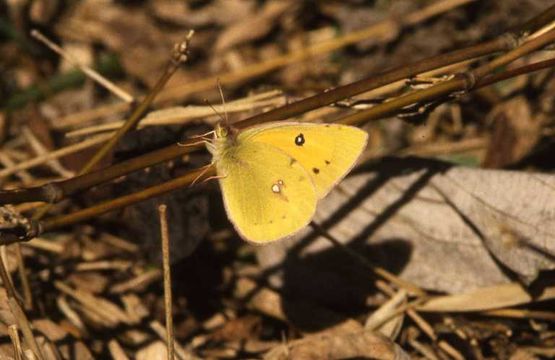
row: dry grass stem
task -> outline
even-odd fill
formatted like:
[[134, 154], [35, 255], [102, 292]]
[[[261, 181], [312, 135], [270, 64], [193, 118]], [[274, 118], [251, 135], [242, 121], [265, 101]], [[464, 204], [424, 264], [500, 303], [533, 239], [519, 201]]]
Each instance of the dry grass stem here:
[[77, 67], [90, 78], [119, 98], [126, 103], [131, 103], [134, 101], [134, 97], [87, 65], [82, 63], [48, 38], [38, 30], [31, 30], [31, 36], [40, 41], [68, 62]]
[[64, 245], [41, 237], [37, 237], [29, 241], [22, 243], [22, 246], [29, 247], [49, 252], [56, 254], [62, 254], [65, 248]]
[[110, 352], [110, 354], [114, 360], [127, 360], [129, 359], [120, 345], [117, 340], [113, 339], [111, 340], [110, 340], [108, 344], [108, 348]]
[[[399, 306], [406, 308], [406, 290], [401, 290], [398, 294], [387, 301], [382, 305], [373, 313], [369, 316], [365, 322], [364, 328], [370, 330], [374, 329], [385, 336], [394, 341], [398, 339], [399, 335], [402, 333], [406, 318], [405, 313], [406, 309], [399, 308]], [[399, 301], [404, 301], [404, 303], [399, 303]]]
[[84, 271], [105, 270], [109, 270], [124, 271], [130, 268], [134, 264], [130, 261], [124, 260], [100, 260], [102, 261], [86, 262], [80, 263], [76, 265], [75, 270], [78, 271]]
[[[406, 1], [406, 7], [378, 6], [372, 2], [218, 1], [198, 2], [106, 2], [98, 12], [94, 3], [6, 2], [10, 17], [0, 20], [0, 52], [5, 55], [8, 75], [0, 78], [0, 93], [9, 95], [0, 104], [0, 204], [0, 281], [0, 315], [6, 335], [0, 354], [18, 360], [110, 357], [114, 359], [289, 358], [425, 358], [430, 359], [539, 358], [552, 356], [555, 286], [549, 275], [555, 261], [554, 232], [545, 206], [553, 193], [550, 134], [555, 133], [555, 58], [549, 51], [555, 42], [555, 5], [546, 6], [535, 0], [521, 6], [517, 0], [485, 3], [474, 0], [435, 0], [422, 5]], [[260, 248], [246, 244], [226, 217], [226, 205], [216, 193], [218, 184], [204, 180], [218, 175], [204, 144], [223, 114], [231, 114], [231, 141], [243, 129], [278, 121], [350, 124], [368, 132], [368, 147], [352, 171], [327, 197], [315, 200], [314, 223], [296, 236]], [[326, 168], [300, 166], [321, 180], [341, 157], [328, 138], [323, 150], [332, 152]], [[218, 84], [234, 102], [212, 106], [186, 105], [217, 96]], [[492, 33], [491, 24], [505, 24], [506, 31]], [[102, 77], [118, 78], [126, 91]], [[193, 31], [183, 36], [192, 26], [200, 30], [189, 47]], [[45, 30], [31, 32], [30, 24], [38, 24]]]
[[140, 250], [138, 245], [124, 239], [108, 233], [103, 233], [100, 238], [101, 241], [109, 245], [130, 253], [136, 253]]
[[31, 310], [33, 307], [33, 303], [32, 294], [28, 278], [25, 264], [23, 256], [21, 250], [21, 244], [17, 243], [13, 245], [15, 251], [19, 276], [23, 293], [24, 308], [27, 310]]
[[85, 325], [79, 314], [70, 306], [67, 300], [66, 296], [62, 295], [63, 296], [58, 296], [56, 300], [57, 306], [60, 311], [73, 326], [75, 326], [84, 336], [88, 333]]
[[56, 281], [54, 284], [56, 288], [66, 295], [70, 296], [79, 302], [84, 310], [86, 310], [88, 314], [93, 316], [101, 324], [108, 327], [114, 327], [121, 323], [129, 325], [134, 323], [125, 312], [118, 306], [108, 300], [97, 297], [90, 293], [83, 290], [73, 289], [60, 281]]
[[[13, 161], [10, 157], [8, 152], [2, 151], [0, 153], [0, 162], [3, 166], [5, 168], [10, 168], [16, 166], [16, 162]], [[28, 186], [35, 181], [33, 176], [26, 171], [22, 170], [16, 172], [15, 175], [20, 178], [23, 184]]]
[[41, 351], [33, 334], [31, 326], [24, 312], [21, 308], [17, 300], [13, 297], [9, 297], [8, 302], [10, 309], [16, 320], [18, 326], [21, 330], [25, 341], [27, 346], [31, 349], [36, 357], [40, 360], [44, 360], [44, 356]]
[[166, 329], [166, 334], [167, 356], [168, 360], [174, 360], [174, 341], [172, 296], [170, 263], [169, 234], [167, 216], [167, 206], [163, 204], [158, 207], [160, 223], [161, 243], [162, 252], [163, 270], [164, 294]]
[[[432, 326], [413, 309], [409, 308], [406, 311], [407, 314], [424, 333], [433, 341], [437, 341], [437, 336]], [[385, 281], [379, 281], [375, 283], [379, 289], [383, 292], [390, 297], [396, 296], [394, 289], [389, 286]]]
[[[203, 121], [213, 126], [220, 121], [219, 116], [215, 115], [214, 110], [221, 114], [225, 111], [221, 105], [207, 106], [194, 106], [190, 105], [183, 107], [171, 107], [153, 111], [147, 114], [138, 124], [138, 128], [142, 128], [150, 126], [181, 125], [188, 123], [193, 120], [204, 118]], [[241, 112], [258, 110], [266, 108], [279, 106], [284, 104], [284, 99], [279, 91], [268, 92], [254, 95], [227, 103], [225, 109], [228, 114]], [[123, 125], [124, 121], [116, 121], [105, 124], [92, 126], [72, 131], [65, 134], [69, 138], [95, 134], [99, 132], [111, 131], [117, 129]]]
[[13, 345], [14, 357], [15, 360], [23, 360], [23, 356], [24, 357], [18, 330], [16, 325], [9, 325], [8, 328], [8, 334]]
[[162, 278], [162, 272], [158, 269], [152, 269], [141, 274], [127, 281], [120, 283], [118, 283], [111, 287], [110, 292], [114, 294], [120, 294], [129, 291], [137, 290], [146, 287], [150, 284]]
[[416, 308], [420, 311], [433, 312], [459, 312], [492, 310], [532, 303], [533, 302], [543, 301], [555, 299], [555, 286], [550, 286], [543, 289], [542, 293], [533, 298], [520, 284], [513, 283], [481, 288], [469, 293], [432, 297]]
[[[49, 152], [47, 148], [40, 142], [28, 127], [22, 127], [22, 135], [36, 154], [38, 156]], [[58, 159], [50, 159], [47, 163], [52, 170], [57, 173], [63, 178], [67, 178], [71, 177], [75, 175], [75, 173], [64, 168]]]
[[[218, 81], [224, 86], [247, 80], [270, 72], [279, 68], [311, 58], [317, 57], [359, 42], [365, 40], [371, 40], [377, 43], [384, 42], [391, 38], [391, 35], [401, 30], [400, 26], [413, 26], [430, 18], [476, 0], [443, 0], [429, 6], [397, 19], [393, 20], [385, 20], [361, 30], [339, 36], [334, 39], [275, 57], [262, 62], [250, 65], [239, 71], [226, 73], [208, 77], [185, 85], [169, 88], [161, 92], [158, 101], [163, 102], [180, 100], [190, 95], [212, 89]], [[63, 123], [77, 124], [92, 121], [101, 117], [118, 113], [128, 109], [127, 104], [111, 104], [69, 115], [59, 120]]]
[[[198, 360], [199, 358], [195, 356], [190, 352], [184, 348], [178, 343], [174, 342], [175, 355], [181, 360]], [[163, 341], [167, 342], [166, 330], [158, 321], [153, 321], [150, 323], [150, 327]]]
[[0, 170], [0, 179], [6, 177], [19, 171], [24, 170], [41, 165], [51, 160], [60, 158], [105, 142], [110, 138], [111, 134], [104, 134], [88, 139], [79, 142], [50, 152], [19, 163], [12, 167]]

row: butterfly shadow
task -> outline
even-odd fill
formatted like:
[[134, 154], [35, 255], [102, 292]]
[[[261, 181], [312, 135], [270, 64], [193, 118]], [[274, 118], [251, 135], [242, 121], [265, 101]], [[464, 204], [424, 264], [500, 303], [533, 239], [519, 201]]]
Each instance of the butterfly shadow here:
[[[316, 331], [331, 326], [347, 317], [367, 312], [366, 301], [376, 290], [373, 286], [375, 274], [368, 266], [382, 267], [394, 274], [399, 274], [410, 260], [413, 246], [406, 239], [398, 238], [381, 239], [379, 244], [369, 243], [369, 239], [424, 188], [435, 174], [446, 171], [451, 165], [442, 162], [412, 158], [389, 158], [357, 170], [359, 174], [370, 173], [374, 174], [349, 201], [341, 206], [319, 225], [317, 231], [312, 231], [296, 242], [288, 250], [284, 260], [279, 266], [281, 276], [282, 306], [290, 322], [300, 329], [306, 331]], [[346, 241], [341, 239], [342, 246], [322, 246], [323, 250], [307, 252], [307, 248], [317, 242], [326, 241], [322, 234], [344, 219], [379, 189], [394, 178], [412, 173], [418, 173], [418, 177], [410, 187], [400, 193], [399, 197], [373, 218], [356, 234]], [[327, 316], [325, 311], [307, 311], [307, 303], [343, 316]], [[267, 269], [266, 275], [272, 275], [272, 269]]]

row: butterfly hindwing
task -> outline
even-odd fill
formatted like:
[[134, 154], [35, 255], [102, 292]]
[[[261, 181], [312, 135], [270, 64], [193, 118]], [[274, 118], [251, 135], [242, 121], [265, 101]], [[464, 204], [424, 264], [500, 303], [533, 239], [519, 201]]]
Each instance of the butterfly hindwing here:
[[368, 135], [365, 131], [351, 126], [335, 124], [319, 124], [274, 122], [246, 129], [238, 135], [238, 142], [243, 143], [257, 142], [267, 144], [282, 150], [302, 166], [312, 178], [318, 198], [324, 197], [348, 172], [354, 165], [366, 145]]
[[238, 137], [236, 145], [230, 147], [219, 158], [216, 165], [226, 209], [228, 216], [241, 236], [249, 241], [256, 243], [263, 243], [286, 237], [302, 229], [308, 224], [314, 213], [317, 199], [314, 185], [310, 177], [302, 166], [283, 151], [269, 144], [259, 142], [243, 141]]

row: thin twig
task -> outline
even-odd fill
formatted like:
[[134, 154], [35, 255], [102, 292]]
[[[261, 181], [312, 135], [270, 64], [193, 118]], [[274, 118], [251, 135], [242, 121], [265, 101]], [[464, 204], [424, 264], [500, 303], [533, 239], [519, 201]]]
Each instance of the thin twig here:
[[[16, 292], [12, 282], [5, 264], [5, 260], [3, 256], [0, 255], [0, 278], [8, 296], [9, 297], [17, 298], [16, 297]], [[5, 251], [5, 246], [1, 246], [3, 247], [0, 247], [0, 251]]]
[[103, 134], [94, 137], [50, 152], [19, 163], [14, 166], [0, 170], [0, 178], [3, 178], [19, 171], [31, 168], [35, 166], [40, 165], [53, 159], [57, 159], [82, 150], [99, 144], [105, 142], [110, 138], [111, 134]]
[[[198, 360], [199, 358], [193, 355], [191, 352], [184, 348], [178, 343], [174, 343], [175, 349], [175, 355], [181, 360]], [[157, 321], [152, 321], [149, 325], [154, 332], [162, 339], [166, 342], [167, 336], [166, 331], [162, 325]]]
[[[196, 119], [201, 119], [210, 125], [215, 125], [217, 121], [209, 121], [209, 119], [214, 117], [214, 110], [208, 106], [186, 106], [184, 107], [172, 107], [150, 112], [141, 120], [137, 127], [139, 129], [149, 126], [172, 125], [179, 124], [181, 125], [186, 124]], [[285, 103], [285, 99], [280, 91], [276, 90], [253, 95], [233, 101], [227, 104], [228, 113], [250, 111], [254, 111], [270, 107], [274, 108]], [[116, 130], [123, 125], [123, 121], [116, 121], [108, 123], [92, 126], [75, 130], [64, 134], [68, 138], [93, 134], [99, 132]], [[221, 106], [215, 105], [217, 112], [221, 112]]]
[[[137, 107], [134, 108], [130, 116], [126, 121], [108, 140], [79, 171], [79, 176], [87, 173], [93, 169], [115, 146], [126, 133], [135, 128], [138, 123], [166, 83], [177, 70], [181, 64], [187, 61], [188, 57], [189, 43], [194, 33], [191, 29], [184, 41], [175, 45], [170, 59], [164, 72], [155, 85]], [[39, 220], [51, 209], [52, 205], [48, 204], [42, 208], [39, 208], [33, 215], [33, 220]]]
[[21, 250], [21, 246], [19, 242], [13, 245], [15, 249], [16, 256], [19, 276], [21, 281], [21, 284], [23, 291], [24, 308], [27, 310], [31, 310], [33, 306], [32, 294], [27, 274], [24, 259]]
[[[189, 186], [198, 176], [202, 174], [203, 169], [195, 169], [179, 177], [159, 185], [152, 186], [139, 192], [108, 201], [97, 205], [68, 214], [48, 219], [42, 222], [41, 231], [47, 231], [88, 219], [106, 212], [124, 207], [134, 203], [166, 193], [185, 186]], [[91, 187], [101, 177], [107, 177], [106, 172], [95, 172], [95, 178], [91, 177], [86, 178], [86, 182], [81, 179], [77, 182], [65, 182], [70, 185], [62, 192], [66, 193], [66, 189], [70, 193], [78, 189], [87, 182]], [[168, 147], [157, 152], [148, 154], [144, 157], [136, 158], [131, 161], [124, 164], [114, 165], [120, 167], [125, 170], [138, 166], [138, 162], [145, 160], [151, 160], [160, 156], [160, 152], [167, 151]], [[534, 71], [549, 66], [553, 65], [553, 62], [543, 62], [542, 67], [533, 67]], [[174, 155], [183, 151], [181, 148], [190, 148], [186, 147], [173, 146]], [[203, 179], [214, 174], [214, 168], [210, 171], [204, 174]], [[490, 78], [484, 78], [485, 83]], [[33, 189], [38, 192], [38, 187]], [[463, 82], [459, 86], [464, 87]]]
[[93, 156], [81, 170], [80, 175], [89, 172], [116, 144], [126, 133], [135, 127], [166, 83], [177, 70], [181, 64], [188, 60], [189, 43], [194, 33], [191, 30], [183, 42], [175, 45], [172, 56], [164, 72], [150, 92], [134, 110], [123, 126], [119, 128], [106, 144]]
[[[21, 130], [22, 135], [36, 155], [44, 154], [49, 152], [45, 145], [42, 144], [27, 126], [23, 126]], [[53, 171], [57, 173], [63, 178], [67, 178], [71, 177], [75, 175], [72, 171], [65, 169], [60, 162], [56, 159], [52, 159], [48, 161], [48, 164]]]
[[31, 326], [24, 312], [21, 308], [17, 300], [13, 297], [8, 297], [8, 303], [11, 310], [17, 322], [17, 324], [21, 330], [23, 334], [24, 339], [28, 346], [39, 360], [44, 360], [44, 357], [33, 334]]
[[128, 195], [112, 200], [107, 201], [85, 209], [80, 210], [73, 213], [49, 218], [41, 221], [41, 231], [47, 231], [78, 222], [118, 208], [121, 208], [137, 202], [155, 197], [189, 185], [196, 179], [199, 181], [216, 174], [212, 167], [209, 172], [204, 169], [198, 169], [159, 185], [150, 187], [139, 192]]
[[[8, 153], [8, 152], [3, 151], [1, 152], [0, 153], [0, 162], [3, 166], [5, 168], [10, 168], [16, 166], [16, 164], [10, 157]], [[23, 184], [27, 186], [33, 182], [34, 180], [33, 176], [26, 171], [22, 170], [17, 172], [16, 171], [15, 175], [20, 178]]]
[[23, 352], [19, 335], [18, 330], [16, 325], [12, 325], [8, 326], [8, 333], [10, 337], [13, 347], [14, 352], [15, 360], [23, 360]]
[[[116, 165], [107, 170], [94, 172], [88, 176], [78, 177], [57, 184], [55, 193], [66, 195], [89, 187], [138, 169], [188, 153], [196, 148], [192, 146], [178, 146], [174, 145]], [[180, 186], [185, 186], [190, 184], [187, 179], [194, 180], [200, 172], [196, 170], [188, 174], [164, 184], [149, 188], [141, 192], [78, 211], [72, 214], [49, 219], [43, 223], [43, 230], [52, 229], [56, 227], [73, 223], [154, 196], [173, 190]], [[341, 119], [342, 121], [356, 124], [386, 116], [407, 105], [431, 99], [435, 96], [443, 96], [453, 92], [467, 89], [469, 85], [474, 85], [461, 75], [458, 79], [441, 83], [428, 89], [409, 94], [379, 105], [355, 115]], [[521, 56], [546, 44], [551, 38], [547, 39], [546, 36], [551, 37], [554, 32], [549, 32], [523, 45], [527, 47], [524, 51], [517, 49]], [[0, 193], [0, 199], [6, 198], [17, 201], [18, 198], [32, 199], [25, 190], [19, 190], [19, 193], [5, 192]], [[443, 61], [452, 61], [454, 57], [459, 61], [471, 53], [475, 55], [484, 49], [477, 51], [476, 47], [472, 50], [459, 52], [457, 56], [442, 56]], [[491, 70], [491, 66], [486, 64], [480, 71], [477, 84], [481, 82], [480, 77], [486, 75], [485, 69]], [[515, 60], [515, 52], [508, 55], [502, 56], [503, 62]], [[35, 188], [28, 189], [40, 195], [46, 193]], [[418, 70], [424, 70], [429, 63], [422, 62]], [[369, 82], [374, 85], [383, 80], [379, 78]], [[501, 65], [500, 60], [493, 60], [497, 67]], [[401, 73], [406, 74], [406, 70], [400, 68], [397, 75]], [[512, 42], [503, 37], [505, 45]], [[387, 77], [393, 76], [396, 72], [390, 73]], [[237, 124], [240, 128], [244, 122]], [[413, 70], [415, 66], [407, 66]], [[253, 121], [254, 117], [248, 120]]]
[[[337, 88], [297, 102], [249, 118], [235, 125], [243, 127], [253, 123], [275, 120], [296, 115], [301, 112], [310, 110], [318, 106], [322, 106], [356, 94], [372, 90], [396, 81], [451, 64], [492, 53], [507, 47], [507, 41], [501, 38], [495, 41], [450, 53], [425, 59], [407, 66], [403, 66], [355, 83]], [[27, 194], [23, 188], [16, 194], [8, 192], [0, 193], [1, 203], [9, 203], [31, 201], [38, 201], [55, 202], [73, 193], [152, 165], [185, 155], [198, 148], [194, 146], [184, 146], [172, 145], [114, 165], [109, 168], [92, 172], [82, 176], [78, 176], [52, 185], [56, 186], [60, 196], [58, 200], [44, 195], [52, 194], [36, 188], [28, 189], [34, 194]], [[32, 159], [11, 169], [0, 170], [0, 177], [12, 174], [18, 170], [25, 169], [44, 162]]]
[[[440, 348], [452, 357], [458, 360], [465, 358], [456, 349], [447, 342], [443, 340], [438, 341], [438, 337], [433, 328], [415, 309], [410, 307], [405, 310], [407, 314], [415, 323], [432, 341], [437, 343], [438, 347]], [[395, 294], [395, 292], [386, 282], [379, 282], [377, 284], [382, 292], [383, 292], [392, 298]]]
[[[182, 99], [189, 95], [212, 89], [219, 80], [223, 86], [233, 84], [266, 74], [276, 69], [329, 53], [362, 41], [374, 41], [379, 44], [389, 40], [392, 33], [399, 32], [408, 26], [416, 26], [418, 21], [426, 21], [445, 12], [467, 4], [472, 1], [464, 0], [441, 0], [403, 17], [385, 20], [360, 30], [345, 34], [333, 39], [275, 57], [259, 63], [252, 64], [239, 71], [235, 71], [204, 78], [198, 81], [166, 89], [158, 96], [158, 101], [163, 102], [174, 101]], [[356, 87], [359, 91], [332, 100], [326, 94], [310, 100], [292, 104], [293, 107], [283, 108], [291, 111], [288, 115], [279, 111], [271, 111], [269, 115], [272, 119], [265, 118], [260, 120], [265, 121], [285, 119], [305, 112], [369, 90], [364, 88], [362, 80], [349, 88], [353, 89]], [[129, 108], [126, 104], [111, 104], [68, 116], [58, 122], [68, 124], [76, 124], [91, 121], [97, 118], [125, 111]], [[500, 39], [467, 49], [465, 56], [477, 57], [508, 49], [505, 40]], [[431, 69], [439, 67], [429, 64]], [[396, 80], [412, 76], [408, 75]], [[392, 82], [388, 80], [384, 84]], [[427, 17], [421, 16], [425, 13]], [[448, 4], [442, 7], [441, 4]], [[428, 71], [424, 70], [416, 73]], [[323, 100], [328, 98], [328, 102]], [[384, 78], [380, 77], [380, 81]]]
[[443, 82], [423, 90], [415, 91], [399, 97], [385, 103], [380, 104], [352, 115], [344, 117], [337, 121], [338, 123], [356, 125], [383, 118], [392, 115], [404, 107], [421, 102], [429, 101], [435, 99], [462, 91], [468, 91], [474, 89], [478, 81], [490, 74], [500, 67], [508, 64], [520, 57], [524, 56], [547, 45], [555, 40], [555, 30], [552, 30], [495, 59], [488, 63], [477, 68], [473, 71], [458, 75], [454, 79]]
[[172, 303], [171, 277], [170, 262], [169, 239], [169, 234], [167, 218], [167, 206], [163, 204], [158, 207], [160, 222], [163, 269], [165, 311], [166, 329], [166, 343], [168, 351], [167, 356], [167, 360], [174, 360], [174, 331], [173, 326]]

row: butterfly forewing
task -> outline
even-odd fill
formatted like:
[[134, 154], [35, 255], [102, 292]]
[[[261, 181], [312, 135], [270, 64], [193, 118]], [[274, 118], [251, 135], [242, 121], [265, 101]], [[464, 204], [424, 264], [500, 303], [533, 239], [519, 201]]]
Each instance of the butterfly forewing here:
[[356, 127], [336, 124], [308, 124], [276, 122], [249, 128], [239, 134], [238, 141], [242, 143], [258, 142], [270, 145], [283, 151], [302, 166], [311, 177], [315, 185], [318, 198], [325, 196], [337, 182], [341, 180], [355, 164], [358, 158], [366, 146], [368, 136], [366, 132]]

